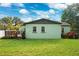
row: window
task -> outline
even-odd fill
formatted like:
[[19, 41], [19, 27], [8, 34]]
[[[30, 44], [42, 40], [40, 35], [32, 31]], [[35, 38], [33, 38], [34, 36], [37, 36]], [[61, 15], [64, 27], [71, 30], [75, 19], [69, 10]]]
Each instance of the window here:
[[45, 33], [45, 27], [43, 25], [41, 28], [41, 32], [44, 33]]
[[36, 33], [36, 27], [34, 25], [33, 30], [33, 32]]

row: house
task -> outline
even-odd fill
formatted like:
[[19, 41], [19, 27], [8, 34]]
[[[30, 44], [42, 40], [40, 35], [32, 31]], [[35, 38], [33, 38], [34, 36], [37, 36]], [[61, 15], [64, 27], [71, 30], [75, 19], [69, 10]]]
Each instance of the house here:
[[26, 35], [22, 35], [26, 37], [24, 38], [35, 39], [60, 39], [61, 37], [61, 23], [57, 21], [54, 21], [46, 19], [40, 19], [38, 20], [33, 21], [25, 23], [24, 22], [22, 29], [21, 27], [21, 31], [24, 32], [22, 33]]
[[70, 29], [70, 24], [66, 22], [62, 22], [61, 26], [62, 28], [62, 34], [66, 34], [66, 33], [70, 32], [71, 28]]

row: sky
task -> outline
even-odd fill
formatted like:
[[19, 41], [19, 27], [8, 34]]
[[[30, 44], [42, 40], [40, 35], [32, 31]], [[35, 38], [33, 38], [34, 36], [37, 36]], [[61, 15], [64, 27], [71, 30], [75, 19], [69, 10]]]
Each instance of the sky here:
[[26, 22], [34, 20], [37, 20], [41, 18], [46, 18], [51, 20], [60, 21], [61, 21], [61, 15], [62, 15], [64, 10], [66, 9], [68, 5], [69, 5], [71, 4], [63, 3], [0, 3], [0, 18], [2, 18], [6, 16], [8, 16], [15, 17], [13, 16], [18, 17], [23, 21]]

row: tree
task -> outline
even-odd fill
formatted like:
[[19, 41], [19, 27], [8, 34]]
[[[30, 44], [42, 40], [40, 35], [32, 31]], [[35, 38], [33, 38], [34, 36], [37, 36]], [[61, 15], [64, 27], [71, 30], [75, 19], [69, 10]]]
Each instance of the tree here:
[[[22, 24], [23, 22], [17, 17], [3, 17], [0, 21], [1, 22], [0, 25], [1, 26], [0, 29], [9, 30], [18, 30]], [[2, 28], [1, 29], [1, 27], [2, 27]]]
[[11, 17], [3, 17], [0, 22], [1, 22], [4, 28], [5, 31], [8, 27], [6, 26], [10, 25], [12, 24], [10, 24], [12, 20], [11, 21]]
[[17, 23], [21, 21], [20, 18], [17, 17], [13, 17], [13, 22], [15, 25], [19, 24]]
[[75, 3], [75, 4], [70, 5], [67, 7], [68, 8], [64, 10], [64, 14], [63, 12], [61, 19], [62, 17], [62, 21], [70, 23], [71, 27], [71, 30], [77, 32], [78, 32], [79, 35], [79, 24], [78, 26], [79, 22], [79, 3]]
[[15, 17], [14, 16], [13, 21], [14, 25], [16, 30], [18, 30], [21, 26], [23, 23], [24, 22], [19, 19], [21, 18]]
[[0, 30], [3, 30], [4, 28], [4, 27], [0, 21]]

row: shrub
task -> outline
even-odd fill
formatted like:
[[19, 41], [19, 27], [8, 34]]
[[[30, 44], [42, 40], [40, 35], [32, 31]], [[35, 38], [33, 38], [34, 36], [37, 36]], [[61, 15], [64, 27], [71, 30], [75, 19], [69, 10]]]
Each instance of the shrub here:
[[16, 39], [16, 37], [3, 37], [0, 39]]
[[77, 33], [75, 32], [69, 32], [65, 34], [65, 37], [68, 38], [78, 38], [77, 35]]

